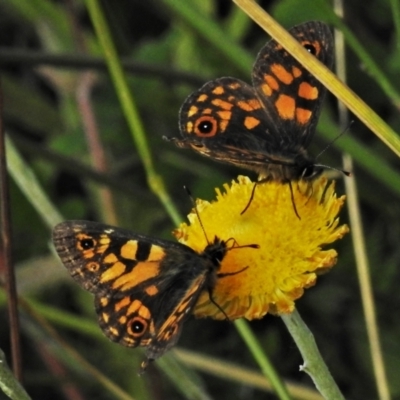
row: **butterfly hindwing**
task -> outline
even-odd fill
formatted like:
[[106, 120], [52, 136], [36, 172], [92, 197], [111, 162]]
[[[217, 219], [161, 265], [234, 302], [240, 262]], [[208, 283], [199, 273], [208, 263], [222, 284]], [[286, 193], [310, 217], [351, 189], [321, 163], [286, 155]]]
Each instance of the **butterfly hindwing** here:
[[[281, 145], [289, 149], [296, 149], [300, 146], [307, 148], [315, 131], [326, 89], [320, 82], [299, 63], [276, 41], [270, 40], [260, 51], [255, 62], [252, 75], [253, 85], [258, 94], [259, 99], [264, 105], [268, 122], [268, 127], [272, 135], [280, 138]], [[292, 28], [288, 31], [299, 43], [325, 65], [331, 68], [333, 60], [333, 39], [328, 26], [321, 22], [313, 21]]]

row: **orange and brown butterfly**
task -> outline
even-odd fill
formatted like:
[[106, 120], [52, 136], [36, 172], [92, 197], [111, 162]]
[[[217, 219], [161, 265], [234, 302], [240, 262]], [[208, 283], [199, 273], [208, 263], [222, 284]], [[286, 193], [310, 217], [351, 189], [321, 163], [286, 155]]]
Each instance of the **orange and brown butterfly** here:
[[[261, 181], [273, 180], [283, 182], [302, 179], [311, 180], [320, 174], [324, 167], [315, 163], [314, 159], [308, 155], [307, 149], [314, 135], [326, 90], [322, 84], [300, 64], [276, 41], [270, 40], [260, 51], [253, 66], [252, 79], [252, 86], [236, 78], [224, 77], [209, 82], [189, 96], [180, 109], [180, 131], [183, 138], [169, 138], [180, 147], [193, 149], [201, 154], [219, 161], [230, 163], [256, 171]], [[317, 21], [312, 21], [293, 27], [289, 31], [300, 44], [325, 65], [330, 67], [333, 59], [333, 38], [327, 25]]]
[[205, 290], [211, 294], [217, 278], [221, 262], [229, 249], [226, 242], [216, 237], [200, 254], [189, 247], [180, 243], [143, 236], [124, 229], [88, 221], [67, 221], [59, 224], [53, 229], [53, 241], [59, 257], [71, 275], [79, 285], [93, 294], [100, 327], [110, 340], [129, 347], [146, 346], [146, 359], [141, 366], [143, 371], [149, 362], [161, 356], [178, 341], [184, 322], [190, 314], [201, 292]]

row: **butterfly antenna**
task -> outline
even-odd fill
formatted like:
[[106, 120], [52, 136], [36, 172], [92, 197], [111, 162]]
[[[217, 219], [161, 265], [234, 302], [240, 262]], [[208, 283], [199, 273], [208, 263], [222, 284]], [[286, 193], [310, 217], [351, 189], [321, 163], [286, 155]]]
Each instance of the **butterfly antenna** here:
[[340, 138], [347, 132], [348, 132], [350, 128], [354, 121], [351, 121], [348, 126], [327, 145], [315, 158], [316, 159], [317, 159], [325, 152]]
[[319, 167], [324, 169], [333, 170], [343, 174], [348, 177], [351, 177], [352, 175], [352, 173], [343, 169], [337, 168], [330, 166], [322, 164], [313, 164], [314, 167]]
[[[351, 121], [348, 126], [325, 147], [315, 158], [316, 161], [324, 152], [325, 152], [341, 137], [349, 130], [354, 121]], [[321, 167], [325, 169], [328, 169], [337, 171], [343, 174], [348, 177], [352, 176], [351, 172], [342, 169], [320, 164], [314, 164], [315, 167]]]
[[198, 211], [196, 202], [195, 201], [189, 188], [185, 185], [184, 184], [184, 188], [188, 195], [191, 200], [193, 207], [198, 218], [198, 220], [203, 231], [205, 237], [208, 244], [210, 244], [207, 234], [201, 219]]

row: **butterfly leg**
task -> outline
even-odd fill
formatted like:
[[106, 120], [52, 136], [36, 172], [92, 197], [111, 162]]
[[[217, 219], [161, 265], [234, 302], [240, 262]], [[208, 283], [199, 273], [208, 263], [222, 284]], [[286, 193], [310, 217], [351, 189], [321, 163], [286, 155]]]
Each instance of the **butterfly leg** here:
[[257, 182], [255, 182], [252, 190], [251, 195], [247, 204], [243, 210], [240, 214], [241, 215], [242, 215], [246, 212], [250, 205], [254, 197], [255, 192], [257, 184], [259, 183]]
[[296, 206], [293, 192], [293, 188], [290, 180], [287, 181], [290, 189], [291, 199], [294, 211], [299, 220], [301, 220], [301, 218], [297, 210]]
[[[213, 295], [213, 287], [209, 286], [207, 290], [208, 290], [209, 298], [211, 303], [215, 305], [219, 310], [224, 315], [226, 320], [230, 322], [230, 320], [228, 316], [219, 304], [214, 300]], [[221, 273], [217, 274], [217, 278], [223, 278], [223, 277], [235, 275], [242, 272], [248, 268], [248, 266], [247, 266], [237, 271], [229, 273]]]
[[210, 302], [216, 306], [219, 310], [225, 317], [226, 321], [229, 321], [230, 323], [230, 320], [228, 316], [218, 303], [214, 300], [212, 290], [213, 289], [209, 288], [208, 291]]

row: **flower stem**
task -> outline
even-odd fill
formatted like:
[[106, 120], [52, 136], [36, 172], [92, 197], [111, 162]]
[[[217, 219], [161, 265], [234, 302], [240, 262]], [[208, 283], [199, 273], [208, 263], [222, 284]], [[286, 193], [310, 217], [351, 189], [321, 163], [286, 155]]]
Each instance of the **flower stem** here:
[[255, 337], [248, 324], [244, 319], [239, 319], [235, 321], [235, 325], [239, 333], [261, 369], [266, 378], [268, 379], [280, 400], [290, 400], [291, 398], [286, 387], [284, 383], [281, 379], [261, 347], [259, 343]]
[[281, 315], [281, 317], [295, 342], [303, 358], [304, 362], [300, 369], [302, 371], [306, 372], [312, 379], [316, 387], [325, 399], [332, 400], [344, 400], [344, 398], [321, 356], [316, 344], [315, 340], [311, 332], [305, 324], [296, 309], [295, 309], [291, 314]]

